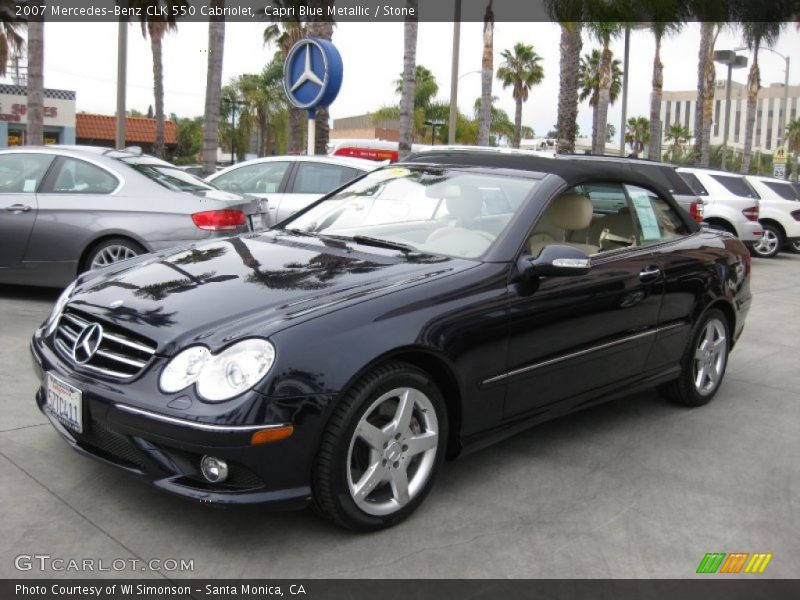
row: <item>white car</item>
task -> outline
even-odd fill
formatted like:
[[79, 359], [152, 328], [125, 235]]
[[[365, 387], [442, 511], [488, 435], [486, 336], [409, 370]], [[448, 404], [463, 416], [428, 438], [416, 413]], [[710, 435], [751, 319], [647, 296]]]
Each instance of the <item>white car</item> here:
[[796, 251], [800, 251], [800, 195], [795, 187], [788, 181], [768, 177], [748, 175], [746, 179], [760, 196], [759, 211], [759, 220], [764, 230], [761, 242], [752, 248], [757, 255], [763, 257], [771, 257], [776, 255], [786, 244], [790, 244]]
[[759, 222], [759, 199], [757, 193], [741, 174], [691, 167], [681, 167], [676, 170], [689, 185], [695, 193], [704, 200], [703, 221], [711, 228], [727, 231], [735, 235], [747, 246], [751, 248], [760, 242], [764, 230]]
[[246, 194], [264, 199], [268, 201], [269, 227], [287, 218], [333, 190], [381, 165], [374, 161], [343, 157], [286, 155], [265, 157], [238, 163], [209, 176], [206, 180], [223, 190]]

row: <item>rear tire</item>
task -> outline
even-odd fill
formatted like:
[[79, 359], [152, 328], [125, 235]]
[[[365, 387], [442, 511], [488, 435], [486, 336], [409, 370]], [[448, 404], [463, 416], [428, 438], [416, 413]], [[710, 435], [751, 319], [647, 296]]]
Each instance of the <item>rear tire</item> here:
[[102, 268], [123, 260], [126, 260], [148, 252], [141, 245], [128, 238], [120, 237], [113, 237], [105, 240], [93, 247], [87, 255], [81, 266], [81, 272]]
[[660, 393], [673, 402], [692, 407], [705, 405], [716, 395], [724, 377], [730, 346], [730, 335], [727, 320], [724, 314], [718, 309], [710, 309], [696, 325], [681, 359], [681, 373], [678, 378], [659, 387]]
[[782, 232], [776, 226], [769, 224], [762, 224], [763, 233], [759, 241], [751, 247], [753, 256], [764, 258], [771, 258], [777, 255], [780, 251], [784, 244], [784, 237]]
[[432, 379], [426, 372], [406, 363], [394, 361], [374, 369], [357, 382], [341, 399], [333, 414], [323, 435], [312, 477], [314, 506], [321, 515], [340, 526], [359, 531], [375, 531], [396, 525], [409, 516], [427, 496], [444, 459], [447, 435], [447, 418], [444, 400]]

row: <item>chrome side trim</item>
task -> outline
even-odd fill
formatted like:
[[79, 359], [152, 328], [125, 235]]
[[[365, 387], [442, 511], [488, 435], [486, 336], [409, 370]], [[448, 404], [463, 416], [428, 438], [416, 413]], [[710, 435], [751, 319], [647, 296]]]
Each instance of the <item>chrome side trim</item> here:
[[163, 422], [188, 428], [221, 433], [238, 433], [270, 429], [276, 429], [290, 426], [290, 424], [284, 423], [241, 426], [230, 426], [201, 423], [172, 417], [118, 403], [114, 406], [123, 411]]
[[638, 333], [616, 340], [560, 356], [537, 363], [516, 369], [487, 379], [481, 382], [481, 386], [499, 382], [509, 378], [568, 360], [646, 337], [654, 335], [679, 327], [687, 325], [686, 323], [677, 323], [666, 326]]

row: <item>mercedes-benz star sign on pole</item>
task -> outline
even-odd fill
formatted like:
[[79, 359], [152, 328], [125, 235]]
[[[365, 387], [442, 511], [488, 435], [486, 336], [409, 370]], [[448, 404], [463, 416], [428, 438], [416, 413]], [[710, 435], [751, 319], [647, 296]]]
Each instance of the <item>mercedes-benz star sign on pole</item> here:
[[337, 49], [329, 40], [311, 37], [300, 40], [290, 49], [284, 64], [284, 87], [288, 100], [295, 106], [308, 112], [308, 134], [307, 155], [314, 155], [315, 135], [315, 119], [316, 110], [330, 105], [337, 96], [341, 86], [343, 74], [343, 65], [341, 57]]

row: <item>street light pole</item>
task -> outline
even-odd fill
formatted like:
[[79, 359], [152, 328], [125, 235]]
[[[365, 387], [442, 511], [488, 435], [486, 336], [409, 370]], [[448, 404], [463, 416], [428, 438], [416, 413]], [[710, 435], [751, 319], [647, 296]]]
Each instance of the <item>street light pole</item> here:
[[723, 133], [723, 138], [721, 162], [721, 169], [725, 171], [726, 164], [727, 146], [729, 133], [730, 117], [731, 92], [732, 74], [732, 63], [729, 62], [727, 66], [726, 96], [725, 115], [725, 125]]
[[455, 0], [453, 32], [453, 41], [451, 75], [450, 103], [449, 122], [448, 143], [452, 145], [455, 144], [456, 137], [457, 115], [457, 107], [458, 77], [460, 42], [461, 0]]
[[115, 143], [116, 149], [122, 149], [125, 147], [126, 127], [126, 78], [127, 56], [127, 21], [121, 20], [118, 26], [118, 58], [117, 73], [116, 122]]
[[622, 95], [621, 119], [620, 136], [620, 147], [619, 152], [620, 156], [625, 156], [625, 137], [626, 131], [627, 109], [628, 83], [629, 54], [630, 34], [630, 27], [626, 25], [624, 35], [624, 45], [623, 72]]

